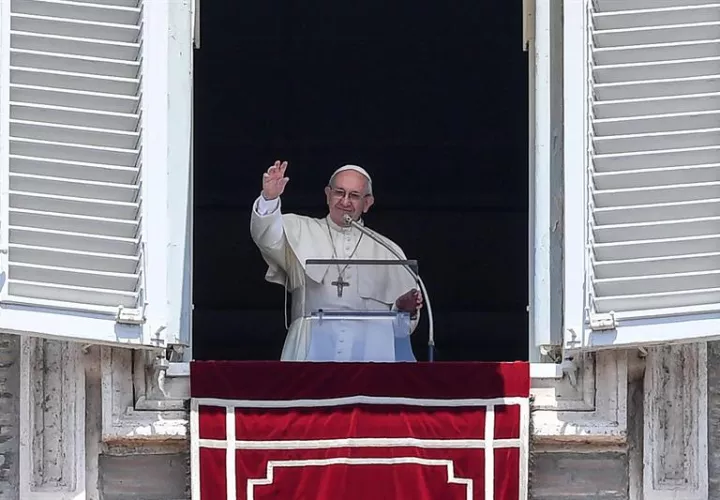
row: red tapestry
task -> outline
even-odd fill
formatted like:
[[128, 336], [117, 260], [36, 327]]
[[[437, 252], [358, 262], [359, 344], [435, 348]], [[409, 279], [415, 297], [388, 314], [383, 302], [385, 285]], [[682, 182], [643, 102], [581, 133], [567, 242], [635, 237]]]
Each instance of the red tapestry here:
[[191, 442], [193, 500], [266, 499], [350, 500], [387, 499], [429, 500], [523, 500], [527, 498], [529, 410], [529, 364], [523, 363], [326, 363], [256, 362], [194, 362], [191, 366]]

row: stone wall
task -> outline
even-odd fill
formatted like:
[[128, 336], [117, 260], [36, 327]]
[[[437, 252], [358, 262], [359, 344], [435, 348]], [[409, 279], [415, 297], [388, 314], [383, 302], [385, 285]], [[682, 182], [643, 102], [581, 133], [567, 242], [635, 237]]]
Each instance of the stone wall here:
[[708, 443], [709, 477], [709, 500], [720, 500], [720, 342], [708, 342], [708, 373], [707, 378], [708, 400]]
[[19, 414], [19, 402], [18, 398], [20, 383], [19, 359], [20, 345], [19, 337], [11, 335], [0, 334], [0, 500], [16, 500], [18, 496], [18, 485], [19, 429], [18, 420]]
[[184, 500], [189, 498], [188, 480], [189, 476], [189, 456], [183, 452], [172, 454], [140, 454], [118, 455], [103, 454], [99, 458], [99, 475], [98, 487], [101, 500]]
[[[139, 409], [138, 401], [145, 399], [153, 391], [145, 386], [144, 357], [141, 352], [124, 349], [94, 346], [86, 350], [84, 361], [86, 370], [87, 440], [88, 469], [86, 473], [88, 500], [187, 500], [190, 496], [190, 479], [189, 440], [184, 439], [183, 425], [177, 419], [187, 419], [187, 411], [156, 411]], [[166, 391], [173, 392], [173, 377], [166, 377]]]
[[[537, 419], [530, 467], [532, 500], [662, 500], [671, 498], [720, 500], [720, 341], [706, 344], [661, 347], [598, 354], [595, 363], [581, 363], [573, 377], [551, 382], [545, 387], [535, 381], [537, 412], [547, 418]], [[88, 500], [187, 500], [189, 469], [186, 436], [182, 422], [186, 412], [143, 409], [133, 402], [153, 392], [144, 385], [142, 358], [128, 350], [94, 347], [83, 349], [78, 345], [0, 335], [0, 500], [43, 498], [58, 485], [69, 495], [83, 492]], [[23, 469], [19, 463], [20, 417], [33, 415], [32, 424], [22, 432], [34, 437], [30, 450], [37, 467]], [[84, 460], [84, 466], [76, 473], [66, 467]], [[70, 457], [55, 463], [50, 457]], [[145, 397], [145, 406], [153, 403]]]
[[[615, 435], [609, 435], [607, 441], [600, 435], [591, 435], [586, 439], [557, 440], [551, 436], [534, 436], [531, 442], [532, 457], [530, 467], [530, 499], [538, 500], [643, 500], [639, 478], [638, 463], [642, 464], [642, 455], [638, 453], [642, 448], [645, 359], [634, 352], [619, 352], [615, 354], [604, 353], [599, 358], [601, 368], [599, 372], [602, 379], [612, 379], [612, 361], [621, 357], [627, 361], [621, 375], [614, 380], [612, 384], [627, 383], [626, 390], [607, 391], [609, 387], [603, 387], [602, 380], [596, 380], [591, 392], [595, 393], [591, 407], [596, 407], [615, 397], [624, 399], [617, 402], [627, 416], [627, 426], [617, 426]], [[595, 378], [589, 370], [585, 370], [584, 377]], [[593, 419], [586, 419], [590, 429], [594, 425]], [[567, 392], [554, 394], [559, 397], [568, 396]], [[583, 415], [583, 411], [578, 411], [577, 416]]]
[[532, 466], [530, 491], [532, 500], [627, 500], [629, 496], [628, 467], [628, 455], [622, 451], [607, 452], [591, 450], [569, 451], [565, 450], [547, 451], [536, 455]]

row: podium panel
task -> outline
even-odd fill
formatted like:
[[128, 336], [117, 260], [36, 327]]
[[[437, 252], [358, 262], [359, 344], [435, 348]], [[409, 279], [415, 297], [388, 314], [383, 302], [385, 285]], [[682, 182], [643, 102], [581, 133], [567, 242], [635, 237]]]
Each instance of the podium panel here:
[[336, 361], [353, 362], [379, 362], [416, 361], [409, 341], [412, 331], [410, 314], [394, 310], [391, 306], [398, 296], [414, 287], [417, 276], [417, 262], [413, 260], [370, 260], [314, 259], [305, 262], [306, 283], [303, 294], [303, 319], [309, 340], [307, 361], [324, 362]]
[[357, 361], [380, 362], [415, 361], [410, 342], [410, 317], [407, 313], [385, 312], [355, 312], [350, 314], [346, 313], [313, 313], [307, 317], [310, 334], [310, 344], [308, 352], [308, 361], [328, 362], [333, 361]]
[[285, 363], [201, 362], [192, 364], [191, 446], [194, 500], [239, 499], [255, 500], [304, 498], [357, 500], [373, 498], [520, 500], [527, 499], [529, 408], [529, 367], [527, 363], [437, 363], [429, 364], [311, 363]]

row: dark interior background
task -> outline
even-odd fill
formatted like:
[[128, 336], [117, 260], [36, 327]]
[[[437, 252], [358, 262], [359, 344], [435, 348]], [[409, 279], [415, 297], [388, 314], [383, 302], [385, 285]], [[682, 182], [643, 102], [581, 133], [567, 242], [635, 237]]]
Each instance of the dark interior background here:
[[[527, 54], [522, 51], [522, 1], [492, 2], [461, 0], [447, 2], [296, 0], [203, 2], [201, 48], [195, 55], [195, 200], [193, 352], [195, 359], [278, 359], [285, 335], [282, 288], [264, 282], [265, 265], [249, 236], [249, 215], [252, 202], [259, 195], [262, 173], [276, 159], [288, 159], [290, 181], [283, 199], [284, 210], [320, 216], [325, 214], [323, 189], [331, 172], [343, 163], [359, 163], [373, 175], [376, 203], [365, 221], [398, 243], [410, 258], [417, 258], [434, 306], [438, 360], [527, 360], [528, 119]], [[413, 338], [417, 359], [426, 359], [427, 327], [424, 319]]]

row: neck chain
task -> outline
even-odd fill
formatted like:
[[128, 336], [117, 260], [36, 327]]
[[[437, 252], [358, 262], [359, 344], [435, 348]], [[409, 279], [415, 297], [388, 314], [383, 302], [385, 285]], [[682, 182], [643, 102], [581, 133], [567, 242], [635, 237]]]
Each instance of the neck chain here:
[[[345, 271], [348, 267], [350, 263], [348, 261], [341, 270], [340, 265], [336, 264], [338, 271], [338, 277], [337, 281], [331, 283], [338, 288], [338, 297], [342, 297], [342, 294], [344, 286], [349, 286], [349, 283], [344, 281], [344, 277], [343, 275]], [[326, 217], [326, 224], [333, 254], [334, 259], [338, 259], [335, 247], [332, 232], [328, 221]], [[358, 249], [363, 236], [362, 232], [351, 254], [347, 258], [348, 260], [352, 258]]]

